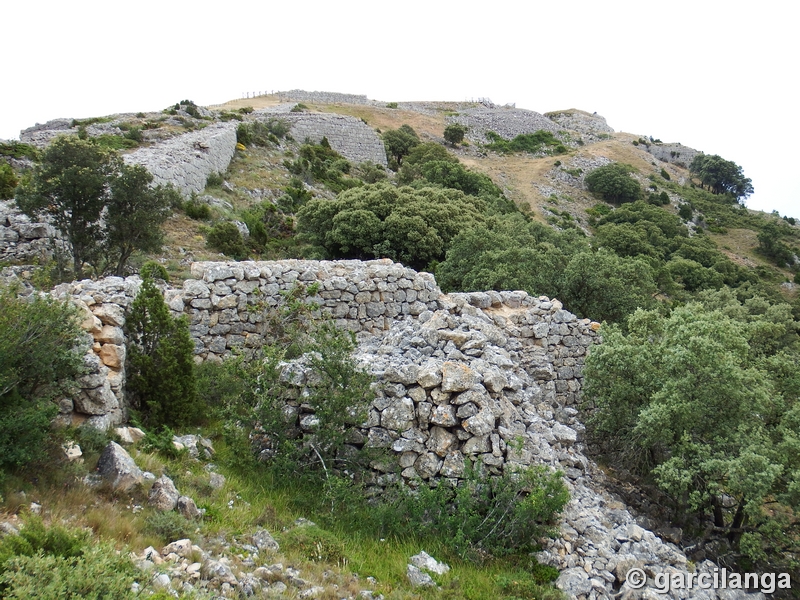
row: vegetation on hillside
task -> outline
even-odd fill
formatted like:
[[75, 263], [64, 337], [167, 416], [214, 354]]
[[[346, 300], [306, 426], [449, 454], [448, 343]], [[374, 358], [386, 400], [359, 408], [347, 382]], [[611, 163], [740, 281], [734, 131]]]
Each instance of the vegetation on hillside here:
[[[800, 231], [793, 219], [750, 212], [741, 203], [754, 189], [739, 166], [718, 156], [698, 155], [687, 170], [656, 161], [635, 142], [607, 166], [561, 165], [577, 154], [544, 130], [507, 140], [489, 132], [490, 143], [483, 148], [458, 147], [465, 132], [452, 126], [444, 130], [449, 147], [435, 141], [443, 129], [418, 133], [393, 109], [393, 125], [381, 133], [390, 167], [351, 164], [327, 143], [292, 140], [285, 120], [254, 121], [244, 110], [224, 116], [239, 120], [237, 153], [228, 172], [209, 177], [207, 194], [180, 203], [172, 191], [155, 187], [142, 168], [124, 166], [113, 150], [141, 143], [141, 128], [129, 127], [124, 135], [85, 140], [88, 121], [77, 123], [84, 135], [56, 141], [42, 153], [20, 143], [0, 146], [0, 157], [35, 161], [32, 170], [0, 162], [0, 198], [12, 197], [32, 217], [49, 216], [67, 241], [74, 259], [70, 275], [124, 273], [134, 254], [156, 253], [162, 244], [161, 225], [177, 206], [199, 242], [232, 258], [391, 258], [434, 273], [445, 291], [522, 290], [559, 299], [578, 316], [604, 321], [603, 342], [588, 357], [584, 398], [590, 415], [589, 439], [600, 460], [655, 488], [651, 501], [669, 506], [673, 521], [727, 564], [760, 569], [795, 568], [798, 557], [798, 392], [800, 302], [786, 283], [799, 278]], [[414, 497], [392, 488], [376, 503], [366, 504], [367, 486], [354, 472], [375, 456], [343, 457], [343, 441], [368, 397], [368, 380], [348, 361], [353, 339], [325, 323], [313, 323], [296, 295], [269, 319], [274, 338], [253, 361], [193, 369], [187, 324], [171, 318], [152, 276], [147, 276], [129, 322], [128, 381], [142, 421], [150, 427], [182, 427], [202, 421], [215, 428], [228, 471], [243, 495], [266, 506], [271, 516], [247, 513], [238, 524], [223, 510], [234, 490], [197, 492], [208, 510], [202, 534], [221, 528], [237, 531], [263, 518], [281, 524], [302, 513], [321, 524], [308, 539], [285, 538], [294, 549], [329, 548], [336, 561], [375, 566], [379, 547], [424, 542], [453, 562], [494, 557], [483, 570], [462, 566], [462, 583], [446, 582], [464, 597], [523, 596], [501, 578], [530, 585], [530, 596], [552, 593], [541, 586], [555, 575], [530, 560], [531, 541], [547, 531], [567, 497], [558, 477], [536, 469], [482, 484], [476, 468], [464, 488], [424, 488]], [[38, 298], [23, 302], [6, 290], [0, 297], [0, 440], [15, 440], [0, 449], [0, 471], [16, 485], [62, 440], [48, 431], [57, 391], [79, 377], [78, 329], [68, 308]], [[588, 210], [564, 193], [550, 195], [553, 228], [538, 222], [510, 199], [508, 179], [479, 171], [486, 149], [504, 154], [526, 153], [530, 163], [550, 154], [569, 154], [556, 162]], [[32, 586], [30, 574], [44, 568], [63, 578], [67, 558], [78, 573], [111, 568], [76, 541], [77, 554], [69, 557], [17, 539], [21, 552], [0, 544], [0, 585]], [[311, 438], [288, 428], [278, 409], [289, 392], [279, 376], [281, 361], [302, 356], [323, 376], [320, 392], [308, 398], [324, 425]], [[188, 470], [173, 453], [167, 430], [149, 442], [173, 456], [156, 458], [176, 473]], [[168, 110], [190, 125], [205, 120], [194, 103], [185, 100]], [[747, 232], [748, 248], [730, 248], [735, 231]], [[40, 332], [59, 347], [40, 346]], [[468, 169], [456, 153], [473, 161]]]

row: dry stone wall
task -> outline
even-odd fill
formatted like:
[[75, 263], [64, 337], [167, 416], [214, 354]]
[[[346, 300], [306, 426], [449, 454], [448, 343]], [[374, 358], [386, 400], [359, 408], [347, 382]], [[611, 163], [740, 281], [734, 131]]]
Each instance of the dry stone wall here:
[[[280, 119], [288, 122], [292, 125], [291, 134], [294, 139], [301, 143], [308, 139], [314, 143], [319, 143], [323, 137], [328, 138], [331, 148], [355, 164], [369, 162], [386, 167], [387, 162], [384, 144], [373, 129], [359, 119], [345, 115], [312, 113], [282, 113]], [[275, 117], [275, 112], [267, 111], [256, 116], [264, 121]]]
[[51, 257], [56, 233], [52, 226], [46, 223], [33, 221], [16, 207], [15, 202], [11, 201], [0, 201], [0, 262], [33, 263]]
[[660, 144], [652, 143], [645, 146], [648, 152], [660, 161], [667, 162], [688, 168], [693, 160], [700, 152], [696, 150], [682, 145], [678, 143], [664, 143]]
[[[279, 303], [280, 292], [301, 283], [316, 292], [309, 299], [323, 311], [330, 312], [339, 324], [360, 332], [356, 359], [371, 372], [377, 382], [365, 422], [348, 438], [354, 452], [363, 447], [383, 448], [395, 459], [375, 464], [371, 483], [378, 488], [401, 481], [414, 488], [438, 477], [456, 481], [465, 476], [467, 460], [479, 465], [486, 475], [498, 475], [537, 464], [562, 471], [571, 495], [556, 539], [547, 540], [537, 559], [561, 570], [557, 584], [571, 599], [644, 598], [624, 582], [628, 569], [641, 568], [651, 578], [660, 573], [686, 573], [691, 566], [679, 547], [647, 530], [619, 499], [604, 491], [604, 475], [585, 454], [584, 431], [577, 406], [587, 351], [598, 338], [599, 324], [569, 314], [557, 300], [515, 292], [441, 294], [433, 277], [388, 261], [298, 261], [193, 264], [191, 278], [180, 288], [164, 288], [165, 299], [175, 313], [191, 317], [198, 360], [217, 360], [238, 345], [255, 348], [262, 340], [258, 332], [260, 309]], [[92, 347], [85, 361], [93, 371], [83, 377], [80, 396], [64, 402], [62, 420], [77, 416], [102, 429], [120, 421], [124, 415], [124, 323], [126, 311], [138, 291], [140, 279], [111, 277], [97, 282], [86, 281], [58, 286], [53, 294], [72, 298], [81, 308]], [[299, 392], [288, 396], [298, 430], [312, 435], [316, 423], [311, 407], [294, 400], [316, 381], [302, 359], [283, 364], [282, 377]], [[699, 589], [691, 598], [760, 598], [764, 596]], [[695, 566], [697, 572], [711, 572], [715, 566], [709, 560]], [[681, 589], [659, 597], [684, 598]]]
[[463, 111], [457, 116], [448, 118], [448, 122], [458, 123], [467, 127], [467, 137], [473, 142], [483, 144], [490, 142], [486, 136], [486, 131], [492, 131], [506, 139], [512, 139], [518, 135], [533, 133], [539, 130], [544, 130], [556, 134], [564, 128], [538, 112], [523, 109], [509, 108], [492, 108], [481, 106]]
[[356, 104], [368, 104], [372, 102], [368, 99], [366, 95], [348, 94], [344, 93], [296, 90], [277, 92], [274, 94], [279, 97], [281, 101], [290, 101], [316, 103], [326, 104], [331, 103]]
[[168, 290], [165, 295], [170, 308], [177, 313], [188, 315], [198, 360], [219, 360], [235, 347], [254, 348], [263, 344], [263, 309], [276, 306], [280, 300], [280, 294], [300, 285], [315, 291], [307, 300], [333, 317], [338, 325], [356, 332], [376, 333], [388, 329], [394, 319], [417, 315], [437, 307], [437, 300], [441, 293], [432, 275], [417, 272], [387, 260], [363, 261], [314, 261], [289, 260], [269, 262], [193, 263], [191, 271], [193, 278], [185, 281], [182, 290]]
[[122, 157], [127, 164], [141, 164], [153, 175], [155, 184], [172, 184], [185, 196], [190, 196], [192, 192], [199, 193], [205, 189], [208, 176], [213, 173], [225, 173], [236, 150], [236, 136], [235, 125], [231, 123], [219, 123], [156, 143], [152, 146], [140, 148]]

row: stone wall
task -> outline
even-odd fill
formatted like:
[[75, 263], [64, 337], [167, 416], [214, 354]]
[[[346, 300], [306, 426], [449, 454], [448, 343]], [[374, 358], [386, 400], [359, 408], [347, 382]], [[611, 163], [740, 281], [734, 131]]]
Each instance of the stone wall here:
[[697, 150], [684, 146], [679, 143], [665, 143], [659, 144], [651, 143], [645, 146], [646, 150], [659, 160], [688, 168], [696, 155], [701, 154]]
[[274, 95], [278, 96], [281, 101], [290, 101], [316, 103], [326, 104], [331, 103], [354, 104], [371, 104], [366, 95], [348, 94], [344, 93], [311, 91], [299, 90], [295, 90], [276, 92]]
[[[579, 321], [561, 308], [560, 302], [532, 298], [521, 292], [498, 292], [444, 295], [431, 274], [418, 272], [388, 260], [362, 261], [314, 261], [290, 260], [266, 262], [193, 263], [192, 276], [180, 288], [164, 287], [165, 300], [175, 316], [185, 314], [189, 319], [197, 362], [222, 360], [238, 347], [246, 352], [264, 344], [265, 313], [281, 301], [281, 294], [301, 285], [311, 292], [306, 301], [332, 317], [339, 326], [366, 336], [384, 336], [397, 321], [426, 323], [443, 311], [465, 312], [467, 322], [480, 330], [491, 329], [481, 319], [495, 320], [491, 335], [501, 339], [511, 333], [526, 349], [520, 359], [524, 368], [535, 368], [538, 377], [548, 382], [543, 388], [565, 406], [575, 405], [580, 386], [580, 366], [593, 334], [589, 321]], [[84, 313], [83, 327], [92, 338], [86, 361], [90, 369], [78, 398], [62, 404], [62, 419], [89, 422], [104, 429], [124, 419], [124, 374], [125, 342], [123, 332], [125, 315], [140, 287], [138, 276], [124, 278], [110, 277], [97, 281], [88, 280], [59, 285], [52, 293], [59, 298], [72, 298]], [[454, 348], [461, 347], [465, 334], [452, 334], [452, 343], [430, 351], [432, 357], [445, 361]]]
[[260, 346], [263, 340], [264, 309], [276, 306], [281, 298], [279, 294], [300, 285], [317, 287], [318, 291], [307, 300], [333, 316], [338, 325], [356, 332], [377, 333], [388, 329], [393, 319], [419, 315], [427, 310], [435, 310], [441, 293], [432, 275], [411, 270], [388, 260], [363, 261], [315, 261], [288, 260], [267, 262], [193, 263], [191, 271], [193, 278], [185, 281], [182, 289], [166, 291], [165, 297], [171, 309], [177, 314], [188, 314], [199, 360], [219, 360], [237, 346], [252, 348]]
[[564, 128], [538, 112], [523, 109], [509, 108], [490, 108], [481, 106], [463, 111], [457, 116], [448, 118], [448, 122], [462, 124], [468, 128], [467, 137], [471, 142], [483, 144], [490, 142], [486, 136], [486, 131], [492, 131], [507, 139], [512, 139], [518, 135], [532, 133], [541, 130], [549, 131], [555, 135]]
[[13, 262], [30, 264], [48, 259], [52, 254], [55, 231], [51, 225], [41, 222], [34, 222], [17, 208], [13, 200], [0, 201], [0, 262]]
[[[282, 113], [279, 118], [292, 124], [291, 134], [294, 139], [301, 143], [308, 139], [317, 144], [325, 136], [333, 149], [353, 163], [369, 162], [386, 167], [387, 162], [384, 144], [373, 129], [359, 119], [345, 115], [314, 113]], [[266, 121], [276, 116], [274, 112], [263, 112], [256, 117]]]
[[205, 189], [208, 175], [215, 173], [225, 173], [235, 152], [236, 146], [236, 124], [228, 122], [210, 125], [204, 128], [158, 142], [149, 147], [142, 147], [122, 157], [127, 164], [141, 164], [153, 175], [155, 184], [173, 184], [184, 196], [190, 196], [192, 192], [199, 193]]

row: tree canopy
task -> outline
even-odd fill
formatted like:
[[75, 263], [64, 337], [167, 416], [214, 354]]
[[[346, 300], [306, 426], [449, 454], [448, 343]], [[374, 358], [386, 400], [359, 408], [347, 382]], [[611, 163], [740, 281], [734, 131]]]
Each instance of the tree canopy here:
[[414, 147], [420, 144], [420, 140], [413, 128], [406, 124], [395, 130], [389, 130], [384, 132], [382, 136], [391, 168], [396, 171], [402, 165], [403, 159]]
[[31, 216], [49, 216], [57, 229], [66, 237], [71, 250], [75, 278], [80, 279], [83, 274], [84, 263], [96, 260], [102, 234], [101, 215], [111, 196], [110, 181], [119, 170], [121, 161], [118, 156], [103, 149], [95, 143], [71, 137], [59, 137], [43, 152], [41, 162], [34, 169], [31, 183], [21, 186], [17, 196], [17, 202], [21, 210]]
[[611, 163], [594, 170], [585, 177], [585, 183], [589, 191], [599, 198], [613, 204], [619, 204], [636, 201], [642, 197], [642, 191], [638, 182], [629, 176], [634, 170], [632, 166], [621, 163]]
[[689, 168], [692, 174], [700, 179], [703, 186], [714, 194], [728, 194], [737, 201], [750, 196], [754, 191], [751, 180], [744, 176], [742, 167], [731, 161], [726, 160], [717, 155], [698, 154], [692, 161]]
[[298, 213], [298, 229], [311, 243], [324, 249], [331, 257], [368, 258], [388, 257], [416, 268], [425, 268], [431, 261], [441, 260], [452, 239], [460, 231], [482, 220], [486, 207], [485, 202], [456, 190], [428, 186], [415, 189], [408, 187], [395, 187], [387, 183], [380, 183], [344, 191], [334, 200], [316, 198], [309, 201]]
[[122, 275], [133, 250], [154, 251], [161, 246], [160, 226], [167, 217], [173, 204], [177, 203], [177, 191], [161, 186], [152, 187], [153, 177], [142, 166], [124, 164], [118, 154], [104, 149], [93, 141], [70, 137], [59, 137], [42, 153], [41, 162], [34, 167], [31, 180], [18, 189], [16, 200], [22, 212], [38, 218], [49, 217], [66, 239], [72, 255], [74, 278], [82, 279], [85, 262], [93, 265], [99, 273], [110, 271]]
[[789, 305], [773, 305], [759, 297], [740, 303], [729, 291], [700, 294], [700, 301], [689, 303], [666, 316], [658, 311], [637, 310], [627, 321], [628, 334], [613, 325], [603, 329], [603, 344], [593, 347], [586, 363], [584, 396], [588, 403], [590, 439], [616, 463], [642, 476], [651, 478], [673, 501], [679, 520], [689, 514], [709, 521], [739, 547], [739, 551], [753, 559], [763, 559], [769, 551], [781, 555], [782, 535], [773, 535], [783, 509], [764, 510], [766, 502], [776, 502], [797, 509], [800, 496], [800, 439], [797, 434], [800, 417], [800, 380], [796, 368], [798, 323], [793, 320]]
[[493, 218], [459, 234], [453, 241], [444, 261], [437, 266], [437, 278], [443, 289], [465, 291], [522, 289], [532, 294], [559, 298], [567, 309], [581, 316], [599, 320], [620, 321], [638, 307], [650, 307], [655, 288], [652, 271], [646, 262], [637, 258], [625, 258], [603, 249], [593, 253], [584, 237], [574, 230], [559, 232], [539, 223], [527, 222], [518, 214]]

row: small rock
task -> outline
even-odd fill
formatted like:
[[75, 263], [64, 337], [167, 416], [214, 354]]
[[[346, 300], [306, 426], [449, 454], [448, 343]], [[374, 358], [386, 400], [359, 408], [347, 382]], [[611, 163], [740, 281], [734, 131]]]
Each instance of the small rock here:
[[431, 577], [412, 564], [407, 564], [407, 577], [412, 586], [417, 587], [433, 587], [436, 585]]

